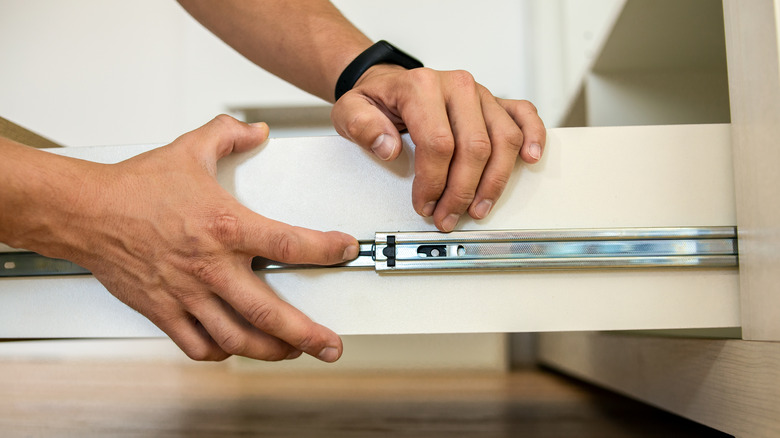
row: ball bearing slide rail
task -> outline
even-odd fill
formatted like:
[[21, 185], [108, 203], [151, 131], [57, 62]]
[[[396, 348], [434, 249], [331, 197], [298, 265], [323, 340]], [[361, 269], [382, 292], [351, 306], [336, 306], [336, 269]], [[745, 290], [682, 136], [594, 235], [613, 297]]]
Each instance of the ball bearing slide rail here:
[[[373, 241], [361, 241], [359, 256], [353, 261], [333, 266], [285, 265], [257, 257], [251, 265], [255, 271], [271, 271], [283, 269], [344, 268], [373, 268], [379, 273], [399, 273], [470, 270], [544, 270], [670, 268], [734, 268], [739, 265], [736, 227], [664, 227], [659, 228], [558, 229], [534, 230], [457, 231], [449, 233], [429, 232], [377, 232]], [[69, 261], [49, 258], [30, 252], [0, 252], [0, 277], [57, 276], [90, 274], [87, 270]]]

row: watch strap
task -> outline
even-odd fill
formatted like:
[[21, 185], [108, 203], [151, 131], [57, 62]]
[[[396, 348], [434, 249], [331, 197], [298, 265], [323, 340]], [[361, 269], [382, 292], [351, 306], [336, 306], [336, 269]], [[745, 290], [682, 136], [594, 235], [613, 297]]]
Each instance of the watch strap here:
[[378, 64], [385, 63], [393, 64], [401, 66], [407, 69], [411, 69], [423, 67], [423, 64], [418, 60], [395, 47], [386, 41], [380, 40], [357, 56], [343, 71], [337, 81], [335, 91], [335, 100], [337, 100], [354, 86], [358, 79], [371, 67]]

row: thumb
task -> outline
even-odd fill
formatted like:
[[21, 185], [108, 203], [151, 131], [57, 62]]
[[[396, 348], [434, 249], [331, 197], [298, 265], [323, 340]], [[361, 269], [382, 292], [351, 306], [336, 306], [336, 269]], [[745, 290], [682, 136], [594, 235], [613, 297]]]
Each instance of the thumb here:
[[227, 115], [221, 114], [196, 130], [186, 134], [193, 139], [199, 156], [209, 162], [214, 162], [234, 152], [243, 152], [253, 149], [265, 141], [268, 136], [269, 128], [265, 123], [247, 124]]
[[340, 135], [352, 141], [367, 150], [371, 151], [379, 158], [385, 161], [393, 160], [398, 157], [402, 150], [401, 138], [397, 128], [384, 112], [365, 96], [353, 91], [345, 94], [334, 104], [331, 114], [331, 118], [335, 128]]

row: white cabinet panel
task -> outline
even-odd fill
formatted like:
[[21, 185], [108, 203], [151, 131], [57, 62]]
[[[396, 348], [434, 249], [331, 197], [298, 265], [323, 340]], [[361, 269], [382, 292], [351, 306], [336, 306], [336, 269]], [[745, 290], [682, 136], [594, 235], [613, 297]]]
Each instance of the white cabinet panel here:
[[[669, 270], [494, 272], [380, 275], [372, 271], [322, 270], [261, 274], [279, 294], [318, 321], [343, 334], [549, 331], [654, 328], [739, 327], [738, 270], [673, 269]], [[464, 220], [458, 229], [583, 228], [735, 225], [729, 125], [686, 125], [639, 127], [551, 129], [545, 158], [536, 166], [521, 165], [491, 217], [479, 222]], [[376, 231], [415, 231], [435, 229], [429, 220], [418, 217], [411, 208], [410, 189], [413, 176], [413, 149], [410, 144], [396, 163], [384, 164], [339, 137], [271, 139], [257, 151], [224, 159], [219, 166], [220, 183], [246, 205], [266, 216], [309, 228], [342, 230], [362, 239], [371, 239]], [[0, 337], [146, 336], [159, 333], [150, 323], [112, 298], [92, 277], [0, 280]], [[126, 147], [65, 148], [61, 153], [102, 162], [114, 162], [151, 148]]]
[[731, 109], [733, 125], [734, 163], [736, 178], [736, 194], [742, 253], [741, 278], [743, 333], [744, 339], [780, 341], [780, 268], [780, 175], [777, 170], [780, 154], [777, 144], [780, 127], [780, 50], [777, 15], [780, 5], [770, 0], [742, 2], [725, 1], [727, 46], [728, 50]]

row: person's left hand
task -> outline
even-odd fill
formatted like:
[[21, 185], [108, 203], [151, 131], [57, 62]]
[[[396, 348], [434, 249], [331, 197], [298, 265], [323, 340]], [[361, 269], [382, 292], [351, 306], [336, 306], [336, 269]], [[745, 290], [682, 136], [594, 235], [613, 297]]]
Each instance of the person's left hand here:
[[424, 68], [409, 70], [394, 65], [382, 64], [370, 68], [357, 82], [354, 87], [336, 102], [332, 111], [332, 120], [338, 133], [370, 151], [383, 160], [393, 160], [401, 153], [402, 147], [399, 131], [407, 128], [416, 147], [415, 160], [415, 177], [412, 190], [413, 208], [424, 217], [433, 216], [435, 225], [443, 232], [453, 231], [463, 213], [467, 213], [476, 220], [486, 217], [508, 183], [518, 155], [526, 162], [535, 163], [540, 159], [545, 145], [546, 129], [534, 106], [528, 101], [499, 99], [464, 71], [443, 72]]
[[57, 244], [47, 245], [48, 256], [69, 259], [88, 269], [116, 297], [148, 318], [163, 331], [190, 357], [197, 360], [221, 360], [233, 354], [264, 360], [294, 359], [304, 352], [329, 363], [340, 357], [344, 345], [336, 333], [314, 321], [277, 295], [251, 270], [252, 259], [257, 256], [284, 263], [330, 265], [354, 259], [360, 249], [354, 237], [338, 232], [322, 232], [289, 225], [264, 217], [244, 206], [216, 182], [217, 161], [232, 153], [248, 151], [262, 143], [269, 133], [266, 124], [247, 125], [223, 114], [198, 129], [182, 135], [170, 144], [136, 156], [116, 164], [107, 165], [69, 159], [61, 173], [80, 176], [68, 198], [63, 219], [46, 221], [66, 225], [59, 228]]

